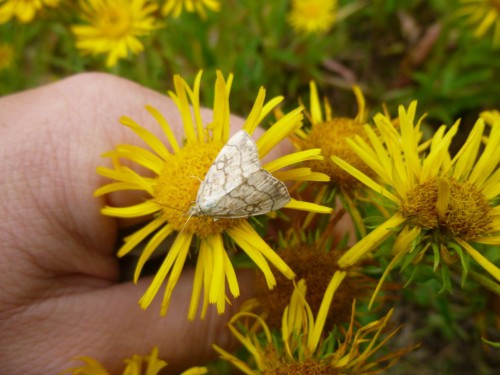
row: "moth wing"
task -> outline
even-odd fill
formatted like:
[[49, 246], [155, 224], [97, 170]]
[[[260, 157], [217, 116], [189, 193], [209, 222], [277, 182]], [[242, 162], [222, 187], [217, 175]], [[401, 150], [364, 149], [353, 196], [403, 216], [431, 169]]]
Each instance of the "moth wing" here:
[[286, 205], [291, 199], [285, 184], [274, 177], [267, 170], [261, 169], [249, 177], [241, 184], [220, 198], [215, 206], [211, 209], [210, 216], [217, 218], [235, 218], [262, 215], [279, 209]]
[[219, 199], [243, 183], [248, 177], [261, 170], [261, 163], [259, 157], [258, 150], [255, 142], [246, 131], [242, 130], [233, 135], [220, 151], [207, 173], [197, 193], [197, 205], [204, 211], [208, 210], [207, 205], [211, 206], [213, 202]]

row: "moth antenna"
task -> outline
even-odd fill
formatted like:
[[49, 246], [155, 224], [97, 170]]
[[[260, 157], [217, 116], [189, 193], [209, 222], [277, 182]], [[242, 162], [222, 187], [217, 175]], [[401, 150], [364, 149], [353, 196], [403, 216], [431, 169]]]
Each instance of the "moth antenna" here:
[[162, 206], [178, 211], [182, 212], [183, 214], [187, 214], [188, 212], [182, 210], [172, 206], [170, 206], [166, 204], [156, 201], [154, 202]]
[[197, 176], [192, 175], [188, 177], [199, 179], [198, 180], [201, 184], [203, 181]]
[[180, 236], [183, 232], [186, 226], [192, 217], [192, 214], [189, 214], [189, 216], [185, 223], [184, 224], [180, 232], [179, 233]]
[[180, 232], [179, 231], [179, 235], [182, 234], [186, 226], [192, 217], [192, 213], [191, 215], [188, 210], [187, 212], [171, 206], [169, 206], [165, 204], [159, 202], [155, 202], [158, 204], [175, 210], [182, 212], [182, 215], [188, 215], [189, 213], [189, 217], [188, 218], [184, 224]]

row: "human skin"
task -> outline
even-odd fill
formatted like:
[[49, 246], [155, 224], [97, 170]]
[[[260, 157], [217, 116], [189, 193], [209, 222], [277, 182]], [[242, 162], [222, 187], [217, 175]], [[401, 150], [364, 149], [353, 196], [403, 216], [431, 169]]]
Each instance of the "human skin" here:
[[[120, 373], [124, 359], [135, 354], [148, 354], [155, 345], [159, 347], [160, 356], [169, 363], [167, 373], [175, 373], [193, 365], [200, 365], [215, 356], [210, 344], [215, 342], [224, 347], [232, 344], [224, 325], [245, 299], [250, 279], [249, 274], [238, 274], [243, 295], [221, 316], [211, 307], [204, 320], [187, 321], [187, 313], [192, 286], [193, 272], [187, 269], [175, 288], [168, 314], [163, 318], [159, 316], [161, 294], [145, 312], [138, 305], [138, 301], [151, 281], [151, 277], [144, 277], [135, 285], [131, 282], [118, 282], [119, 266], [115, 255], [118, 229], [127, 222], [104, 216], [99, 212], [105, 201], [115, 207], [137, 202], [141, 197], [121, 193], [102, 198], [93, 198], [93, 192], [107, 180], [96, 173], [96, 166], [111, 166], [110, 161], [101, 157], [102, 153], [124, 143], [145, 146], [130, 129], [119, 124], [118, 120], [123, 114], [130, 117], [152, 132], [160, 135], [160, 127], [143, 107], [147, 104], [154, 106], [168, 119], [178, 139], [182, 139], [183, 132], [179, 114], [172, 101], [164, 96], [126, 80], [105, 74], [86, 73], [28, 91], [0, 98], [0, 159], [1, 163], [0, 196], [0, 373], [7, 375], [53, 374], [82, 363], [72, 359], [77, 356], [88, 356], [99, 360], [112, 373]], [[236, 128], [243, 122], [234, 117], [231, 124]], [[203, 116], [209, 121], [211, 113], [206, 109]]]

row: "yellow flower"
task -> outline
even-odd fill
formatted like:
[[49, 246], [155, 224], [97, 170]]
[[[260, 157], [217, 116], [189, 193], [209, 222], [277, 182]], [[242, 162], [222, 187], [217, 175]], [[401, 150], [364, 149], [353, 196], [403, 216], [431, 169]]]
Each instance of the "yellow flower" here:
[[14, 58], [14, 50], [11, 45], [10, 45], [6, 43], [1, 43], [0, 46], [0, 71], [8, 68], [12, 65]]
[[[132, 358], [123, 360], [126, 365], [122, 373], [124, 375], [155, 375], [159, 374], [160, 370], [167, 366], [166, 362], [158, 358], [158, 348], [154, 347], [150, 355], [143, 356], [135, 355]], [[63, 373], [70, 373], [74, 375], [111, 375], [111, 373], [106, 370], [104, 366], [94, 359], [87, 357], [78, 357], [85, 363], [83, 366], [69, 369], [64, 371]], [[185, 371], [180, 375], [200, 375], [208, 373], [205, 367], [195, 367]]]
[[19, 22], [28, 23], [33, 20], [37, 12], [42, 12], [45, 7], [55, 7], [59, 5], [60, 0], [0, 0], [0, 24], [7, 22], [15, 17]]
[[370, 139], [370, 144], [358, 137], [348, 142], [377, 175], [380, 183], [376, 182], [364, 173], [338, 157], [332, 157], [336, 163], [376, 192], [389, 200], [397, 209], [395, 214], [348, 250], [339, 260], [339, 266], [346, 267], [355, 264], [369, 253], [377, 249], [381, 243], [393, 234], [398, 233], [393, 249], [393, 258], [380, 281], [380, 286], [390, 269], [399, 264], [418, 263], [428, 250], [434, 255], [434, 268], [456, 262], [460, 258], [464, 276], [468, 270], [468, 254], [493, 277], [500, 282], [500, 270], [470, 244], [475, 243], [494, 245], [500, 244], [500, 207], [496, 199], [500, 192], [500, 171], [497, 166], [500, 159], [500, 122], [493, 124], [488, 141], [483, 152], [479, 152], [485, 125], [483, 119], [478, 120], [460, 151], [452, 159], [449, 152], [450, 143], [458, 128], [458, 121], [447, 132], [444, 124], [433, 136], [428, 154], [422, 158], [419, 152], [420, 121], [414, 126], [416, 102], [412, 102], [408, 109], [399, 108], [400, 132], [395, 128], [386, 116], [379, 114], [374, 118], [378, 133], [369, 127], [365, 127]]
[[288, 15], [288, 21], [297, 33], [322, 33], [328, 31], [332, 26], [336, 20], [337, 4], [337, 0], [292, 0], [292, 7]]
[[479, 38], [483, 37], [492, 26], [494, 28], [493, 45], [498, 47], [500, 44], [500, 0], [460, 0], [462, 7], [457, 12], [457, 16], [466, 16], [467, 18], [466, 22], [470, 25], [476, 25], [474, 35]]
[[330, 156], [336, 155], [369, 174], [369, 169], [365, 162], [346, 143], [346, 139], [355, 136], [360, 136], [368, 140], [364, 130], [364, 126], [367, 120], [367, 115], [364, 96], [358, 86], [354, 86], [353, 90], [357, 100], [358, 106], [358, 112], [355, 118], [332, 116], [332, 110], [327, 100], [324, 101], [324, 115], [319, 98], [317, 88], [315, 82], [310, 81], [310, 112], [309, 117], [311, 124], [311, 129], [307, 131], [301, 129], [298, 133], [301, 139], [299, 143], [300, 149], [321, 148], [326, 160], [311, 161], [307, 163], [313, 168], [328, 175], [331, 180], [331, 184], [336, 186], [345, 191], [351, 191], [362, 185], [357, 179], [336, 165], [330, 158]]
[[[144, 264], [162, 241], [174, 233], [178, 233], [163, 263], [150, 286], [139, 302], [142, 307], [147, 308], [168, 276], [161, 312], [166, 314], [172, 292], [177, 282], [192, 245], [191, 257], [198, 255], [191, 303], [188, 316], [192, 320], [196, 314], [201, 293], [204, 297], [202, 317], [205, 313], [208, 303], [215, 303], [219, 312], [224, 312], [226, 300], [226, 281], [232, 295], [237, 297], [239, 293], [238, 281], [225, 246], [230, 244], [223, 240], [224, 233], [255, 262], [265, 275], [269, 288], [276, 286], [276, 280], [270, 269], [269, 262], [290, 279], [294, 274], [252, 227], [246, 217], [233, 219], [221, 218], [217, 220], [207, 216], [187, 217], [190, 208], [195, 201], [200, 184], [215, 158], [228, 139], [230, 128], [229, 95], [232, 79], [231, 75], [226, 83], [219, 71], [215, 85], [215, 96], [212, 121], [205, 127], [202, 120], [199, 97], [201, 75], [200, 71], [192, 88], [179, 76], [174, 77], [175, 93], [169, 93], [181, 113], [186, 139], [185, 145], [181, 147], [176, 140], [166, 119], [153, 107], [145, 107], [162, 127], [172, 152], [156, 137], [129, 118], [123, 117], [120, 121], [135, 132], [150, 146], [154, 153], [133, 145], [122, 145], [104, 155], [113, 159], [114, 169], [98, 168], [99, 173], [116, 181], [96, 190], [96, 196], [122, 190], [141, 190], [147, 193], [151, 198], [139, 204], [127, 207], [103, 207], [102, 214], [124, 218], [141, 217], [154, 214], [154, 220], [126, 239], [117, 255], [122, 256], [128, 253], [147, 237], [152, 236], [143, 251], [136, 268], [135, 277], [136, 282]], [[326, 176], [303, 167], [280, 170], [307, 160], [321, 158], [319, 149], [289, 154], [267, 163], [262, 167], [282, 181], [312, 181], [325, 180]], [[264, 157], [282, 140], [302, 125], [301, 108], [297, 108], [286, 115], [269, 128], [256, 142], [260, 157]], [[264, 105], [265, 90], [261, 89], [243, 128], [248, 134], [252, 134], [260, 122], [283, 98], [275, 98]], [[330, 213], [332, 209], [315, 204], [292, 199], [284, 208]], [[144, 177], [119, 163], [120, 158], [127, 159], [153, 172], [154, 177]], [[193, 244], [195, 235], [199, 240]]]
[[[296, 248], [288, 248], [282, 251], [277, 251], [278, 255], [293, 269], [298, 279], [304, 279], [308, 285], [311, 292], [308, 296], [308, 301], [313, 313], [317, 313], [328, 283], [338, 268], [337, 262], [339, 257], [336, 251], [326, 251], [310, 246], [301, 246]], [[267, 324], [272, 328], [279, 328], [281, 324], [281, 317], [285, 308], [289, 302], [294, 288], [294, 283], [281, 275], [277, 275], [277, 285], [273, 290], [269, 290], [261, 274], [256, 274], [254, 282], [255, 286], [256, 301], [262, 310], [268, 312]], [[332, 305], [332, 309], [328, 314], [328, 320], [327, 327], [331, 327], [335, 323], [339, 324], [346, 322], [346, 318], [350, 317], [350, 306], [353, 300], [350, 283], [346, 280], [340, 287], [341, 303]]]
[[361, 190], [365, 190], [363, 184], [350, 174], [331, 161], [331, 156], [338, 156], [366, 174], [372, 176], [373, 174], [367, 164], [352, 149], [346, 142], [347, 138], [359, 136], [368, 141], [364, 128], [367, 120], [367, 112], [365, 106], [365, 100], [362, 92], [358, 86], [353, 87], [358, 106], [358, 113], [354, 118], [333, 116], [331, 107], [326, 99], [324, 103], [324, 112], [321, 104], [315, 82], [310, 81], [310, 110], [308, 115], [311, 125], [311, 130], [304, 130], [300, 129], [297, 133], [299, 140], [296, 145], [299, 149], [304, 150], [314, 148], [321, 148], [324, 156], [325, 160], [314, 160], [307, 162], [308, 166], [317, 171], [324, 173], [330, 177], [330, 183], [322, 186], [316, 195], [318, 203], [327, 197], [334, 201], [332, 192], [339, 192], [343, 204], [351, 216], [361, 234], [365, 236], [366, 232], [359, 210], [354, 202], [358, 196]]
[[138, 37], [147, 35], [157, 27], [152, 13], [157, 9], [157, 5], [144, 0], [81, 0], [82, 19], [90, 25], [72, 25], [72, 30], [77, 39], [76, 46], [85, 54], [97, 55], [102, 54], [107, 54], [106, 65], [110, 67], [114, 66], [119, 59], [125, 58], [130, 54], [137, 54], [143, 50], [143, 46]]
[[[393, 309], [383, 318], [358, 328], [355, 333], [354, 312], [354, 303], [349, 327], [345, 334], [340, 334], [341, 330], [324, 331], [326, 316], [335, 294], [346, 273], [342, 271], [336, 271], [326, 290], [318, 313], [315, 318], [306, 299], [306, 288], [304, 280], [300, 280], [292, 295], [290, 302], [283, 314], [282, 320], [281, 337], [273, 337], [263, 317], [247, 312], [240, 312], [231, 319], [229, 327], [234, 336], [239, 340], [252, 356], [253, 367], [235, 356], [214, 345], [215, 350], [220, 354], [221, 358], [231, 363], [244, 373], [249, 375], [272, 374], [378, 374], [392, 365], [402, 355], [413, 348], [404, 349], [376, 358], [371, 357], [396, 334], [397, 330], [383, 336]], [[247, 323], [250, 317], [258, 322], [251, 326]], [[255, 330], [262, 327], [263, 335]]]
[[185, 7], [185, 10], [190, 13], [197, 12], [201, 17], [206, 18], [205, 7], [213, 11], [219, 11], [220, 7], [220, 4], [218, 0], [166, 0], [162, 10], [162, 15], [172, 15], [175, 17], [179, 17]]
[[[339, 238], [335, 233], [335, 229], [342, 216], [338, 211], [336, 215], [328, 220], [326, 226], [318, 219], [308, 228], [303, 227], [303, 215], [290, 215], [289, 229], [284, 232], [280, 232], [277, 253], [296, 273], [296, 279], [303, 279], [309, 287], [308, 303], [314, 315], [318, 312], [325, 292], [329, 282], [337, 270], [340, 270], [338, 260], [342, 252], [338, 247]], [[335, 293], [337, 303], [332, 304], [328, 312], [325, 327], [329, 329], [334, 326], [349, 322], [351, 313], [351, 306], [354, 300], [369, 296], [369, 291], [374, 289], [376, 281], [362, 273], [361, 264], [347, 270], [347, 276]], [[272, 328], [279, 328], [281, 324], [281, 318], [294, 290], [294, 281], [286, 279], [283, 275], [277, 274], [277, 285], [273, 290], [269, 290], [261, 273], [255, 272], [254, 281], [255, 299], [247, 303], [251, 305], [257, 305], [260, 310], [268, 313], [266, 324]]]

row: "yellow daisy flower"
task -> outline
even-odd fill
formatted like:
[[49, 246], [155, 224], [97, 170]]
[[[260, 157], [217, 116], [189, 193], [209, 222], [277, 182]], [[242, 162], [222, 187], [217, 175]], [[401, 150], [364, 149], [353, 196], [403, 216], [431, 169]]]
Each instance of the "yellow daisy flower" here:
[[498, 165], [500, 158], [500, 121], [492, 126], [488, 141], [483, 152], [479, 151], [485, 124], [482, 118], [478, 120], [461, 149], [453, 159], [448, 152], [451, 141], [458, 129], [458, 121], [446, 133], [446, 126], [442, 126], [433, 136], [428, 154], [422, 158], [419, 152], [420, 121], [414, 126], [416, 102], [412, 102], [408, 109], [399, 108], [400, 132], [395, 128], [386, 116], [379, 114], [374, 118], [378, 134], [371, 127], [365, 127], [370, 139], [370, 144], [359, 137], [349, 140], [351, 146], [376, 174], [381, 183], [376, 182], [364, 173], [340, 158], [333, 156], [334, 162], [379, 194], [388, 199], [398, 210], [395, 214], [348, 250], [339, 260], [340, 267], [347, 267], [357, 263], [393, 234], [398, 233], [392, 252], [394, 256], [380, 281], [380, 286], [390, 269], [401, 263], [418, 263], [428, 250], [433, 253], [435, 270], [439, 265], [446, 266], [460, 258], [465, 277], [468, 269], [468, 255], [500, 282], [500, 269], [473, 247], [471, 243], [500, 245], [500, 209], [497, 198], [500, 192], [500, 172]]
[[[340, 270], [338, 260], [342, 253], [339, 247], [339, 238], [334, 231], [342, 215], [342, 211], [338, 210], [336, 214], [324, 225], [318, 220], [308, 228], [303, 227], [303, 215], [292, 215], [289, 224], [290, 229], [279, 233], [277, 253], [296, 273], [296, 279], [303, 279], [309, 287], [308, 303], [314, 315], [318, 312], [325, 292], [329, 282], [336, 271]], [[370, 296], [369, 291], [374, 289], [376, 285], [376, 280], [365, 275], [362, 271], [362, 265], [358, 265], [346, 270], [347, 276], [336, 291], [336, 303], [332, 304], [328, 312], [325, 327], [329, 329], [334, 326], [349, 322], [351, 313], [351, 306], [354, 300], [359, 300]], [[277, 286], [270, 291], [262, 274], [255, 271], [254, 281], [255, 299], [250, 301], [250, 305], [257, 305], [260, 311], [267, 311], [266, 324], [272, 328], [280, 328], [283, 311], [290, 301], [291, 296], [294, 290], [294, 281], [286, 279], [281, 273], [277, 275]]]
[[157, 9], [157, 5], [146, 0], [81, 0], [82, 19], [90, 25], [72, 25], [72, 30], [77, 39], [76, 46], [85, 54], [97, 55], [102, 54], [107, 54], [106, 65], [110, 67], [114, 66], [119, 59], [125, 58], [130, 54], [137, 54], [143, 50], [143, 46], [138, 37], [147, 35], [153, 30], [158, 27], [152, 14]]
[[323, 111], [315, 82], [310, 81], [310, 110], [308, 115], [311, 125], [311, 130], [300, 130], [297, 132], [301, 140], [298, 144], [301, 149], [318, 148], [322, 148], [325, 160], [312, 161], [307, 163], [313, 168], [330, 176], [331, 184], [337, 186], [345, 191], [350, 191], [362, 185], [358, 180], [331, 161], [330, 156], [337, 155], [369, 174], [369, 169], [365, 162], [349, 147], [346, 144], [345, 140], [354, 136], [359, 136], [368, 140], [364, 130], [364, 126], [367, 121], [367, 114], [364, 97], [362, 92], [358, 86], [354, 86], [353, 89], [358, 105], [358, 113], [354, 118], [334, 116], [332, 114], [332, 109], [328, 101], [324, 100], [324, 111]]
[[[132, 218], [155, 214], [154, 219], [127, 239], [117, 254], [123, 257], [147, 237], [152, 235], [138, 262], [134, 278], [136, 282], [145, 263], [161, 242], [174, 233], [178, 233], [165, 259], [150, 286], [140, 301], [140, 306], [147, 309], [168, 275], [161, 313], [166, 314], [172, 292], [177, 282], [188, 254], [198, 256], [189, 316], [192, 320], [196, 314], [199, 299], [203, 289], [203, 316], [209, 303], [215, 303], [219, 312], [224, 312], [226, 300], [226, 281], [234, 298], [240, 294], [236, 275], [225, 247], [224, 233], [255, 262], [265, 275], [269, 289], [277, 284], [268, 262], [289, 278], [295, 277], [293, 272], [258, 234], [245, 217], [239, 218], [219, 218], [215, 220], [208, 216], [186, 217], [196, 199], [200, 184], [219, 152], [228, 140], [230, 129], [229, 94], [232, 80], [232, 74], [226, 82], [219, 71], [217, 75], [212, 122], [205, 127], [202, 121], [199, 96], [201, 76], [200, 71], [192, 88], [179, 76], [174, 77], [175, 93], [169, 93], [181, 113], [186, 139], [184, 147], [180, 147], [166, 119], [154, 107], [145, 107], [162, 127], [172, 152], [156, 137], [129, 118], [123, 117], [120, 121], [139, 135], [155, 153], [132, 145], [122, 145], [104, 155], [113, 159], [114, 169], [99, 167], [99, 173], [116, 181], [97, 189], [96, 196], [122, 190], [142, 190], [151, 197], [140, 204], [127, 207], [103, 207], [102, 214], [123, 218]], [[316, 149], [286, 155], [266, 164], [262, 167], [280, 181], [325, 181], [328, 177], [304, 167], [281, 170], [294, 164], [313, 159], [321, 159], [320, 150]], [[302, 126], [302, 108], [297, 108], [286, 115], [269, 128], [256, 142], [260, 158], [266, 156], [279, 142]], [[243, 128], [249, 135], [253, 134], [259, 123], [283, 99], [279, 96], [264, 104], [265, 90], [261, 89]], [[326, 213], [330, 213], [332, 209], [312, 203], [291, 199], [285, 208]], [[134, 162], [154, 173], [155, 177], [144, 177], [121, 164], [119, 158]], [[190, 252], [194, 236], [199, 239]]]
[[[345, 276], [345, 271], [336, 271], [326, 290], [318, 313], [315, 318], [306, 299], [306, 288], [304, 280], [300, 280], [293, 293], [289, 304], [283, 314], [282, 320], [281, 337], [273, 336], [263, 317], [247, 312], [240, 312], [231, 319], [229, 327], [234, 336], [241, 342], [251, 355], [254, 367], [214, 344], [215, 350], [219, 353], [221, 358], [231, 363], [244, 373], [249, 375], [272, 374], [378, 374], [394, 364], [397, 359], [413, 348], [404, 349], [375, 358], [372, 357], [396, 334], [398, 329], [383, 337], [393, 310], [381, 319], [370, 323], [355, 330], [354, 315], [354, 303], [349, 327], [345, 334], [340, 334], [341, 330], [325, 331], [324, 327], [326, 316], [335, 294]], [[256, 324], [249, 326], [248, 319], [256, 319]], [[257, 329], [262, 328], [262, 334]]]
[[[161, 370], [167, 366], [168, 363], [158, 358], [158, 348], [154, 347], [150, 355], [141, 356], [136, 354], [132, 358], [124, 360], [126, 366], [121, 374], [125, 375], [157, 375]], [[103, 365], [96, 360], [88, 357], [79, 357], [78, 359], [86, 363], [82, 366], [68, 369], [62, 373], [70, 373], [74, 375], [112, 375]], [[207, 373], [207, 369], [204, 367], [194, 367], [181, 373], [181, 375], [201, 375]]]
[[200, 16], [204, 18], [206, 17], [205, 8], [207, 8], [213, 11], [220, 11], [220, 4], [218, 0], [166, 0], [163, 6], [162, 11], [162, 15], [172, 15], [175, 17], [179, 17], [184, 8], [189, 13], [197, 12]]
[[14, 50], [10, 44], [4, 43], [0, 43], [0, 71], [6, 69], [7, 69], [12, 66], [14, 58]]
[[457, 16], [462, 16], [467, 17], [466, 23], [470, 25], [476, 25], [474, 35], [479, 38], [483, 37], [492, 26], [494, 30], [493, 39], [493, 46], [500, 46], [500, 0], [460, 0], [461, 7], [457, 12]]
[[[355, 223], [361, 235], [365, 235], [366, 231], [362, 220], [362, 216], [354, 202], [365, 185], [331, 161], [331, 156], [336, 155], [370, 176], [374, 175], [367, 164], [352, 149], [346, 142], [347, 138], [358, 136], [368, 140], [364, 127], [367, 121], [367, 112], [363, 94], [358, 86], [354, 86], [353, 90], [358, 106], [358, 112], [354, 118], [333, 116], [331, 107], [327, 100], [324, 101], [324, 111], [322, 107], [315, 82], [310, 81], [310, 109], [308, 115], [311, 125], [310, 131], [300, 129], [297, 133], [299, 139], [296, 143], [297, 149], [304, 150], [314, 148], [321, 148], [324, 156], [325, 160], [314, 160], [307, 162], [308, 166], [317, 171], [324, 173], [330, 177], [330, 183], [322, 185], [316, 196], [318, 203], [326, 197], [333, 201], [333, 192], [340, 192], [339, 197]], [[304, 222], [306, 226], [310, 218]]]
[[28, 23], [32, 21], [37, 13], [43, 11], [45, 7], [55, 7], [59, 5], [60, 0], [0, 0], [0, 24], [7, 22], [14, 18], [23, 23]]
[[293, 0], [291, 9], [288, 15], [287, 20], [297, 33], [322, 33], [328, 31], [333, 25], [336, 19], [337, 5], [337, 0]]

